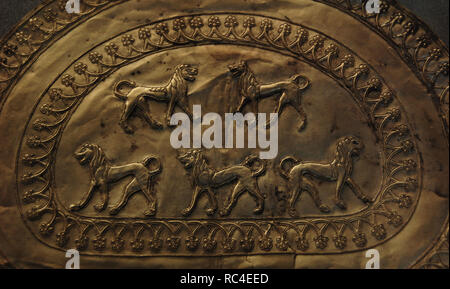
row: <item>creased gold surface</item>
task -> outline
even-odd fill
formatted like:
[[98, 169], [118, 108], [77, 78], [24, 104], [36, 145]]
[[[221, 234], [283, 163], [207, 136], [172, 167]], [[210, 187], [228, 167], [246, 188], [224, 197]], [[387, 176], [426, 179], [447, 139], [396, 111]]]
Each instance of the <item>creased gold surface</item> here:
[[[64, 250], [54, 249], [55, 235], [38, 240], [25, 225], [30, 226], [33, 233], [39, 231], [39, 221], [31, 222], [22, 220], [19, 207], [16, 179], [17, 153], [28, 120], [40, 96], [50, 86], [54, 80], [75, 60], [97, 45], [136, 26], [181, 15], [232, 12], [264, 15], [304, 25], [332, 38], [355, 53], [358, 58], [369, 64], [396, 94], [396, 103], [406, 113], [401, 120], [411, 124], [421, 175], [420, 198], [409, 222], [386, 241], [375, 245], [381, 255], [381, 267], [386, 268], [407, 268], [416, 262], [438, 238], [442, 228], [448, 217], [448, 145], [440, 116], [423, 83], [413, 74], [408, 66], [381, 37], [352, 17], [327, 5], [310, 1], [282, 2], [202, 1], [186, 4], [175, 1], [126, 2], [113, 6], [73, 28], [69, 33], [48, 47], [12, 89], [4, 103], [0, 116], [0, 135], [4, 149], [0, 153], [2, 175], [0, 184], [3, 189], [0, 195], [0, 249], [11, 263], [18, 267], [63, 267], [65, 263]], [[143, 84], [163, 84], [175, 66], [184, 62], [198, 65], [200, 75], [189, 87], [190, 105], [200, 102], [206, 111], [223, 112], [228, 101], [223, 92], [229, 77], [226, 65], [246, 58], [260, 83], [266, 83], [286, 79], [295, 72], [307, 75], [312, 81], [312, 87], [304, 92], [303, 105], [308, 117], [307, 127], [301, 132], [296, 132], [298, 117], [292, 109], [287, 109], [280, 118], [280, 150], [278, 158], [269, 165], [268, 172], [259, 179], [259, 187], [269, 195], [262, 218], [273, 216], [290, 218], [277, 204], [275, 191], [284, 180], [275, 171], [281, 156], [292, 154], [305, 160], [326, 161], [333, 157], [335, 140], [342, 135], [355, 134], [363, 139], [366, 147], [354, 170], [354, 178], [366, 192], [375, 192], [381, 185], [382, 155], [371, 129], [349, 94], [340, 84], [309, 64], [277, 52], [249, 46], [245, 47], [229, 44], [179, 48], [146, 56], [119, 69], [98, 85], [87, 95], [69, 121], [62, 136], [56, 156], [55, 179], [60, 204], [66, 208], [78, 199], [88, 186], [88, 171], [79, 165], [72, 155], [73, 151], [84, 142], [99, 143], [114, 163], [123, 164], [140, 160], [146, 152], [157, 153], [163, 156], [164, 167], [158, 185], [158, 218], [183, 218], [179, 212], [189, 202], [192, 190], [189, 179], [168, 142], [170, 130], [154, 131], [136, 117], [131, 123], [138, 129], [133, 136], [125, 134], [117, 123], [123, 104], [111, 95], [114, 82], [123, 79], [130, 79]], [[118, 257], [109, 252], [94, 254], [82, 255], [82, 267], [208, 268], [364, 268], [366, 260], [364, 251], [342, 253], [332, 249], [331, 254], [292, 252], [264, 255], [261, 250], [239, 256], [226, 256], [197, 252], [191, 257], [188, 251], [179, 252], [183, 257], [153, 255], [146, 247], [145, 252]], [[343, 212], [333, 205], [333, 183], [322, 183], [320, 188], [322, 200], [332, 207], [332, 217], [358, 211], [365, 206], [347, 190], [343, 193], [349, 208]], [[237, 163], [246, 155], [247, 151], [216, 151], [207, 153], [213, 167], [218, 168]], [[253, 217], [254, 200], [247, 195], [242, 195], [230, 218], [236, 220]], [[138, 213], [143, 210], [143, 197], [137, 194], [120, 214], [121, 217], [143, 217]], [[321, 216], [308, 195], [304, 194], [296, 209], [305, 217]], [[207, 199], [205, 195], [190, 218], [207, 219], [203, 209]], [[108, 212], [97, 213], [92, 207], [95, 198], [81, 214], [88, 217], [99, 216], [109, 218]], [[151, 112], [161, 121], [165, 110], [164, 104], [152, 104]], [[260, 104], [261, 111], [272, 111], [275, 101], [271, 97]], [[111, 189], [111, 202], [116, 203], [122, 184]], [[229, 187], [218, 190], [219, 205], [223, 203]], [[334, 246], [330, 239], [329, 249]], [[212, 219], [221, 219], [217, 214]], [[352, 242], [349, 234], [347, 242]]]

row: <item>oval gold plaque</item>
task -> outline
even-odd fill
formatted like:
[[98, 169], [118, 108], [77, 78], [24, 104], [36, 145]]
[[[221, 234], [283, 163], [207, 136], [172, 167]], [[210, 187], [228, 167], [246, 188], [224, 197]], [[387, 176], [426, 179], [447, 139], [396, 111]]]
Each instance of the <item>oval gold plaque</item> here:
[[[379, 250], [383, 268], [448, 268], [448, 50], [425, 24], [393, 1], [381, 1], [380, 13], [368, 13], [360, 1], [226, 1], [199, 1], [196, 5], [174, 1], [153, 5], [147, 1], [105, 1], [81, 1], [80, 13], [67, 13], [64, 1], [52, 1], [35, 9], [4, 38], [0, 55], [1, 131], [1, 221], [0, 248], [5, 263], [19, 267], [63, 267], [66, 249], [79, 250], [85, 268], [94, 267], [196, 268], [365, 268], [367, 249]], [[170, 119], [183, 112], [190, 122], [194, 139], [196, 118], [235, 113], [253, 113], [259, 118], [242, 126], [244, 148], [239, 148], [238, 128], [229, 144], [221, 139], [211, 148], [204, 146], [174, 148], [171, 137], [178, 127]], [[261, 145], [251, 145], [251, 128], [256, 122], [258, 131], [272, 132], [273, 120], [258, 117], [278, 113], [278, 131], [275, 158], [263, 158], [261, 153], [270, 149]], [[226, 139], [227, 127], [219, 128]]]

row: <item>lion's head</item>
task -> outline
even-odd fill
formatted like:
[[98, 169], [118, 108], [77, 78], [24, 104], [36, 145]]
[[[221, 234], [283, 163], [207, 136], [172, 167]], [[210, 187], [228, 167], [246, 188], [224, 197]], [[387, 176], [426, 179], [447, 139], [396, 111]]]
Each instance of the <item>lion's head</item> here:
[[238, 77], [248, 70], [248, 65], [246, 61], [241, 61], [237, 64], [232, 64], [228, 65], [228, 68], [231, 73], [233, 77]]
[[179, 155], [177, 158], [185, 167], [187, 169], [191, 168], [195, 163], [197, 160], [201, 158], [201, 150], [199, 149], [192, 149], [194, 150], [189, 150], [183, 154]]
[[80, 165], [84, 165], [89, 162], [90, 166], [91, 167], [97, 167], [105, 162], [106, 159], [103, 151], [98, 145], [85, 143], [86, 144], [81, 145], [74, 153], [74, 157], [79, 160]]
[[362, 141], [358, 138], [353, 136], [347, 136], [340, 139], [337, 144], [337, 153], [340, 157], [344, 157], [345, 155], [354, 156], [359, 156], [360, 152], [364, 149], [364, 145]]
[[182, 65], [178, 65], [175, 70], [177, 75], [178, 75], [183, 79], [184, 79], [188, 81], [193, 81], [195, 80], [198, 73], [198, 69], [189, 64], [180, 64]]
[[93, 145], [89, 144], [84, 144], [78, 148], [75, 152], [74, 154], [75, 158], [79, 160], [80, 164], [83, 165], [85, 164], [93, 158], [94, 152]]

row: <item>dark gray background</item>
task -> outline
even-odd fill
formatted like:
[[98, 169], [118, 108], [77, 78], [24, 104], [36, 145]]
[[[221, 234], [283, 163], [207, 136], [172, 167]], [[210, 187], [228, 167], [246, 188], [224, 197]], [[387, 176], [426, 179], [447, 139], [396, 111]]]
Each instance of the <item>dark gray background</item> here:
[[[449, 43], [449, 0], [399, 0], [397, 1], [409, 9], [427, 23], [438, 36], [445, 42], [448, 47]], [[41, 2], [46, 2], [42, 0], [0, 0], [0, 38], [12, 28], [26, 13], [30, 11]]]

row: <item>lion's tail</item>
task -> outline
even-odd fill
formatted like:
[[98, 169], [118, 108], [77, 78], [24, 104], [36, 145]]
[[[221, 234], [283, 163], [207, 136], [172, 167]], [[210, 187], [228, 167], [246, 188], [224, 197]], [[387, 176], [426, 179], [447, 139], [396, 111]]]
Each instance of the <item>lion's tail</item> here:
[[257, 170], [253, 171], [252, 172], [252, 177], [257, 177], [264, 173], [266, 169], [266, 163], [263, 161], [258, 157], [254, 155], [248, 155], [241, 164], [244, 165], [249, 165], [257, 160], [260, 164]]
[[127, 99], [127, 95], [129, 94], [125, 94], [120, 91], [122, 86], [125, 85], [131, 87], [129, 88], [134, 88], [136, 87], [136, 83], [133, 81], [125, 80], [121, 80], [115, 84], [113, 90], [116, 97], [123, 101], [126, 101]]
[[[305, 89], [311, 85], [311, 81], [305, 76], [300, 74], [294, 74], [290, 79], [290, 81], [294, 83], [298, 86], [300, 90], [304, 90]], [[303, 85], [301, 85], [300, 80], [302, 80]]]
[[148, 167], [149, 164], [153, 162], [156, 162], [156, 169], [150, 171], [151, 174], [153, 175], [158, 173], [162, 170], [162, 166], [161, 162], [159, 158], [153, 155], [150, 155], [146, 157], [142, 162], [145, 167]]
[[[287, 179], [289, 179], [289, 172], [293, 165], [291, 165], [297, 163], [300, 161], [293, 157], [289, 156], [282, 159], [279, 165], [279, 171], [281, 176]], [[285, 165], [290, 162], [292, 164], [287, 168]]]

